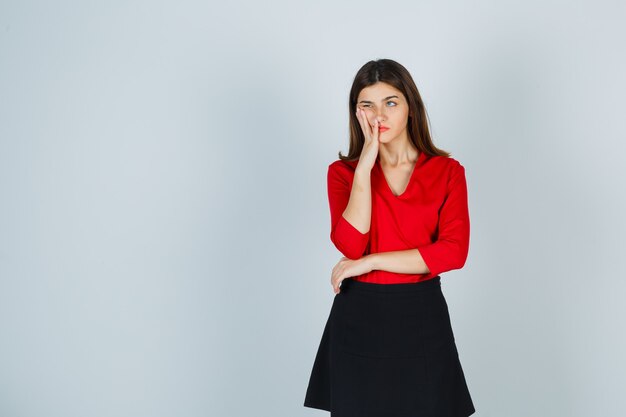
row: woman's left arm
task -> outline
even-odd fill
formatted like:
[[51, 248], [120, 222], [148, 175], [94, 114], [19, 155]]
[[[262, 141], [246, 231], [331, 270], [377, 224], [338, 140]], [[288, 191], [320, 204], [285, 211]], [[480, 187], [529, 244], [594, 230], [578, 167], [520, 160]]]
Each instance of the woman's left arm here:
[[[470, 232], [470, 222], [468, 204], [468, 195], [465, 169], [458, 161], [454, 160], [447, 186], [447, 196], [440, 210], [438, 226], [438, 235], [435, 242], [417, 247], [421, 258], [426, 264], [431, 276], [435, 276], [448, 271], [462, 268], [465, 264], [469, 252]], [[418, 265], [421, 260], [417, 260]]]
[[438, 236], [435, 242], [420, 246], [415, 249], [371, 254], [372, 258], [368, 260], [373, 269], [379, 269], [393, 272], [413, 274], [421, 274], [428, 273], [432, 276], [463, 267], [468, 257], [470, 236], [470, 222], [468, 204], [468, 195], [465, 169], [458, 161], [454, 160], [447, 186], [447, 196], [440, 210], [438, 226]]
[[418, 249], [383, 252], [370, 254], [361, 259], [367, 266], [368, 272], [375, 270], [383, 270], [391, 272], [410, 274], [425, 274], [431, 272], [420, 253]]

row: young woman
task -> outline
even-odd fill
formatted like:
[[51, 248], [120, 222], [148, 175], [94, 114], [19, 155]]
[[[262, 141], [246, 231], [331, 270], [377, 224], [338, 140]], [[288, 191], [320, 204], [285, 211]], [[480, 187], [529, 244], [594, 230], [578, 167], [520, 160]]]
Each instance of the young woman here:
[[330, 239], [343, 256], [332, 270], [331, 282], [335, 296], [316, 356], [306, 392], [304, 406], [330, 411], [333, 417], [466, 417], [475, 411], [458, 355], [446, 300], [442, 292], [440, 274], [463, 267], [468, 254], [470, 228], [465, 168], [446, 152], [434, 146], [429, 131], [425, 107], [411, 75], [401, 64], [388, 59], [367, 62], [356, 74], [349, 96], [350, 132], [350, 152], [329, 165], [327, 178], [331, 223]]

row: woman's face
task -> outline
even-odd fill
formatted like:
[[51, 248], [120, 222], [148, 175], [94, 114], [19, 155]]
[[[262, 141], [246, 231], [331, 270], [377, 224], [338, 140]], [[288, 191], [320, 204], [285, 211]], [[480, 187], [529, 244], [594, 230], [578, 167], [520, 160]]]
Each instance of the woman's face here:
[[[404, 96], [400, 91], [388, 84], [381, 82], [377, 83], [362, 89], [357, 98], [357, 107], [363, 109], [370, 124], [373, 128], [376, 119], [380, 121], [379, 136], [380, 143], [387, 143], [396, 138], [402, 135], [406, 135], [409, 110], [408, 104]], [[385, 126], [389, 130], [384, 130]]]

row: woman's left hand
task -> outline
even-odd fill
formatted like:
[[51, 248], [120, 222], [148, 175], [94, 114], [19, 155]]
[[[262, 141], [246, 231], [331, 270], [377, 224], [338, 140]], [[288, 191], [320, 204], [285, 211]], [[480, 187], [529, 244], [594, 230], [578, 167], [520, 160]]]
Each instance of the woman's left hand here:
[[333, 268], [331, 278], [331, 284], [335, 294], [340, 293], [339, 285], [345, 278], [358, 276], [370, 272], [372, 269], [367, 255], [357, 260], [353, 260], [343, 256]]

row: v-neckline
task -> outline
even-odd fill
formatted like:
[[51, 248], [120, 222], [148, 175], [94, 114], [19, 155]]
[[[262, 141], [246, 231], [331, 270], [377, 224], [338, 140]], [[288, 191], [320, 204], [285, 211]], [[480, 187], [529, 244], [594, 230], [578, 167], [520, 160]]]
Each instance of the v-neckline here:
[[376, 165], [381, 175], [381, 180], [385, 183], [385, 187], [391, 195], [395, 198], [402, 198], [407, 192], [411, 186], [413, 182], [413, 178], [416, 172], [418, 165], [422, 161], [423, 152], [419, 151], [417, 160], [414, 164], [407, 183], [404, 190], [400, 194], [396, 195], [391, 188], [388, 182], [384, 172], [380, 163], [380, 159], [379, 155], [376, 159]]

